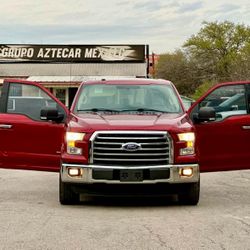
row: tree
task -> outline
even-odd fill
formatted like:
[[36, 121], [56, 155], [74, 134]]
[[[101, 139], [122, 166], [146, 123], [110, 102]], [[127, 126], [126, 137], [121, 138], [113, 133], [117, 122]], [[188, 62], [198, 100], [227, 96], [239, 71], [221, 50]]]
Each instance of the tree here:
[[173, 53], [169, 53], [161, 55], [160, 56], [156, 69], [156, 77], [165, 79], [170, 80], [175, 84], [179, 92], [184, 95], [189, 95], [195, 91], [196, 85], [195, 77], [193, 75], [192, 65], [190, 64], [185, 55], [181, 50], [177, 50], [177, 51]]
[[192, 99], [196, 100], [200, 97], [205, 93], [207, 92], [207, 90], [211, 88], [211, 87], [216, 83], [211, 81], [207, 81], [203, 83], [197, 87], [194, 93], [191, 97], [192, 97]]
[[183, 46], [186, 50], [187, 56], [195, 62], [197, 67], [202, 75], [206, 80], [219, 80], [217, 81], [232, 80], [232, 67], [237, 61], [241, 61], [245, 50], [249, 47], [250, 41], [250, 27], [244, 25], [238, 24], [236, 25], [230, 22], [226, 21], [221, 23], [215, 22], [207, 23], [209, 22], [204, 22], [204, 27], [199, 31], [197, 35], [193, 35], [190, 39], [189, 38]]
[[249, 80], [250, 78], [250, 43], [248, 43], [248, 44], [237, 57], [235, 61], [231, 64], [231, 80]]
[[191, 96], [198, 98], [211, 85], [217, 82], [239, 80], [250, 80], [250, 27], [242, 24], [236, 24], [226, 21], [224, 22], [204, 22], [202, 28], [197, 34], [192, 36], [184, 43], [183, 48], [172, 53], [168, 53], [160, 56], [159, 62], [156, 68], [156, 77], [167, 79], [173, 81], [181, 94]]

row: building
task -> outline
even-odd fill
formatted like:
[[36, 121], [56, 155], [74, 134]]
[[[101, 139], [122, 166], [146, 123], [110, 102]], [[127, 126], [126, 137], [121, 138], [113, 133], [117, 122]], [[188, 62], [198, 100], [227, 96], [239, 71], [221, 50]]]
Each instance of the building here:
[[86, 80], [106, 78], [115, 78], [119, 77], [124, 78], [145, 77], [149, 77], [149, 49], [148, 45], [61, 45], [17, 44], [0, 44], [0, 86], [4, 78], [15, 78], [38, 82], [47, 88], [59, 99], [67, 106], [70, 106], [80, 83]]

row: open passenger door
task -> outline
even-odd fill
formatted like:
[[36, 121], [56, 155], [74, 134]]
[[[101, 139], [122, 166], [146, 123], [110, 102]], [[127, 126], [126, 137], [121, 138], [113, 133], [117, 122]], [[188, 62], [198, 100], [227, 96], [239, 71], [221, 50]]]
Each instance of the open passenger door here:
[[250, 116], [249, 112], [250, 94], [250, 82], [233, 82], [231, 83], [223, 83], [215, 86], [202, 97], [192, 106], [188, 112], [190, 117], [193, 121], [196, 128], [201, 172], [220, 171], [246, 169], [250, 169]]
[[46, 89], [38, 83], [20, 80], [6, 79], [1, 87], [0, 104], [0, 167], [4, 168], [23, 169], [53, 171], [59, 171], [60, 167], [60, 160], [61, 148], [65, 127], [65, 123], [68, 113], [68, 109]]

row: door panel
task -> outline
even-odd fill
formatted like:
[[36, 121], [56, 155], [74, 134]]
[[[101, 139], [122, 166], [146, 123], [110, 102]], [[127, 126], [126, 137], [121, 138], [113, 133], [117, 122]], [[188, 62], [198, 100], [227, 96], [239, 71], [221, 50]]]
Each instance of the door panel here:
[[[1, 140], [0, 145], [0, 151], [2, 155], [2, 167], [11, 168], [45, 170], [58, 171], [60, 164], [60, 150], [64, 128], [64, 124], [55, 124], [48, 122], [33, 121], [28, 117], [23, 115], [5, 114], [0, 114], [0, 135]], [[8, 126], [1, 128], [3, 124]]]
[[214, 108], [216, 112], [216, 121], [199, 123], [195, 124], [197, 135], [197, 140], [200, 162], [200, 172], [233, 170], [246, 169], [250, 169], [250, 128], [250, 122], [248, 94], [248, 84], [224, 84], [224, 85], [216, 87], [196, 103], [189, 112], [191, 120], [200, 108], [205, 106]]
[[5, 82], [4, 86], [6, 94], [4, 104], [6, 109], [0, 115], [0, 166], [3, 168], [26, 169], [53, 171], [59, 171], [60, 165], [60, 155], [65, 126], [64, 122], [60, 123], [56, 123], [51, 121], [42, 121], [40, 118], [40, 112], [43, 107], [58, 107], [59, 112], [62, 112], [66, 118], [67, 112], [66, 108], [51, 95], [46, 89], [35, 83], [14, 81], [13, 83]]
[[214, 122], [199, 124], [196, 125], [197, 135], [197, 140], [200, 158], [200, 166], [201, 172], [214, 171], [233, 170], [246, 169], [250, 169], [250, 130], [244, 129], [243, 128], [246, 124], [250, 124], [250, 119], [249, 115], [241, 115], [237, 116], [233, 116], [229, 117], [222, 121], [218, 122]]

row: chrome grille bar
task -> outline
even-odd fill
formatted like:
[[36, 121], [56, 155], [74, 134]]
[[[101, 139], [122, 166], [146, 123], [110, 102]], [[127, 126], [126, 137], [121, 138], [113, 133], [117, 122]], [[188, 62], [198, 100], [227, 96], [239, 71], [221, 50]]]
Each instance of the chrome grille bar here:
[[[104, 145], [108, 144], [121, 145], [126, 142], [121, 143], [120, 141], [120, 143], [116, 142], [94, 142], [94, 144], [106, 144]], [[163, 142], [160, 142], [156, 143], [139, 143], [142, 145], [163, 145], [167, 144]], [[132, 138], [131, 141], [133, 141]]]
[[137, 140], [157, 140], [160, 138], [158, 137], [142, 137], [144, 138], [140, 137], [122, 137], [124, 136], [118, 137], [104, 137], [100, 136], [100, 137], [97, 138], [100, 139], [106, 139], [108, 138], [110, 140], [132, 140], [130, 139]]
[[[170, 147], [164, 147], [160, 148], [144, 148], [140, 150], [142, 151], [146, 151], [153, 150], [157, 151], [170, 149], [168, 148]], [[114, 148], [110, 149], [110, 148], [99, 147], [95, 147], [95, 150], [99, 150], [98, 149], [105, 151], [106, 150], [119, 151], [122, 149], [120, 148]]]
[[[120, 159], [116, 158], [118, 159], [110, 158], [94, 158], [94, 160], [105, 161], [128, 161], [126, 162], [131, 161], [131, 159], [127, 159], [119, 158]], [[168, 159], [169, 158], [160, 158], [156, 159], [147, 159], [147, 161], [164, 161]], [[133, 161], [142, 161], [142, 159], [133, 159]]]
[[[95, 152], [95, 155], [105, 155], [103, 156], [107, 155], [120, 156], [145, 156], [145, 153], [99, 153]], [[149, 155], [159, 156], [168, 155], [168, 153], [166, 152], [164, 153], [152, 153]]]

